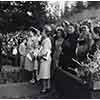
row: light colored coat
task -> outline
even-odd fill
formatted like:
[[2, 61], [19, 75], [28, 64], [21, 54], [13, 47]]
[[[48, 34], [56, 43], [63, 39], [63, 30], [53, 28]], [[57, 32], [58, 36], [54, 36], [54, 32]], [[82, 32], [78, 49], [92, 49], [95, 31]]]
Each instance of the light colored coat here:
[[[47, 58], [46, 60], [45, 60], [41, 58], [40, 62], [40, 66], [39, 77], [41, 79], [50, 79], [50, 75], [51, 63], [51, 55], [48, 55], [50, 56], [46, 55], [49, 56]], [[50, 52], [52, 47], [51, 42], [52, 41], [48, 38], [45, 38], [42, 42], [42, 48], [40, 54], [43, 58], [48, 52], [48, 50], [50, 54]], [[45, 58], [46, 58], [46, 57], [45, 56]]]
[[20, 55], [25, 56], [26, 52], [26, 47], [24, 43], [22, 42], [19, 47], [19, 51]]
[[25, 42], [22, 42], [19, 47], [20, 59], [20, 67], [22, 67], [25, 63], [25, 59], [26, 51], [26, 47], [24, 43]]
[[[25, 61], [25, 65], [24, 69], [29, 71], [33, 71], [33, 63], [31, 51], [32, 51], [32, 42], [30, 38], [27, 43], [26, 54]], [[30, 56], [31, 59], [29, 59]]]

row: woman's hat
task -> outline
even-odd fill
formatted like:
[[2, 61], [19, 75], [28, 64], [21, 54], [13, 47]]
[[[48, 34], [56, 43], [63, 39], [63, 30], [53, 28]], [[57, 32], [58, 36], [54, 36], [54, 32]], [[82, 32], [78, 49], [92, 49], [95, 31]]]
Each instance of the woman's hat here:
[[56, 29], [56, 31], [60, 31], [58, 30], [64, 31], [64, 28], [62, 26], [58, 26]]
[[87, 25], [83, 25], [79, 28], [83, 29], [84, 28], [87, 30], [85, 31], [89, 31], [89, 29]]

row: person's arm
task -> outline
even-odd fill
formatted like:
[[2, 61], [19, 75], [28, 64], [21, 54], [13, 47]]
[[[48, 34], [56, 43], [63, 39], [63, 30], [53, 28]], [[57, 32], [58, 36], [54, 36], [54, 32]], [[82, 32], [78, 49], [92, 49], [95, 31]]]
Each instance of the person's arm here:
[[19, 48], [19, 52], [22, 56], [23, 54], [23, 49], [24, 49], [22, 45], [20, 44]]
[[90, 50], [91, 48], [94, 43], [94, 41], [91, 35], [90, 34], [88, 38], [89, 40], [89, 44]]
[[41, 51], [41, 56], [45, 55], [47, 52], [48, 47], [47, 49], [48, 46], [48, 42], [45, 42], [43, 47]]
[[45, 41], [44, 45], [41, 51], [41, 54], [39, 55], [43, 56], [47, 55], [50, 50], [51, 52], [51, 45], [50, 41]]
[[36, 34], [40, 35], [40, 31], [34, 27], [31, 27], [38, 33]]

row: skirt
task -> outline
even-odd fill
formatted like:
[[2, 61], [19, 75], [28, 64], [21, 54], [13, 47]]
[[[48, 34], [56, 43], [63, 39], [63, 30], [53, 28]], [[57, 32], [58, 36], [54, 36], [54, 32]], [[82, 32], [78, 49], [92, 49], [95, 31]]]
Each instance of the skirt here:
[[21, 54], [20, 59], [20, 67], [23, 67], [25, 62], [25, 56], [22, 56]]
[[33, 63], [34, 65], [34, 70], [38, 70], [39, 62], [37, 59], [34, 59]]
[[51, 68], [51, 57], [47, 60], [41, 60], [40, 63], [39, 78], [40, 79], [50, 79], [51, 75], [50, 76]]
[[26, 56], [25, 59], [25, 65], [24, 69], [28, 71], [33, 71], [34, 70], [33, 61], [30, 61]]

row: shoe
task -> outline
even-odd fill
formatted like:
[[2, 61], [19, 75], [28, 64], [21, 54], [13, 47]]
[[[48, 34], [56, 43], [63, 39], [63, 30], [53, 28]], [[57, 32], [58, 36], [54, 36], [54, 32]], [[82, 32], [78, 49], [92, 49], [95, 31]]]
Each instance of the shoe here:
[[51, 88], [48, 88], [46, 89], [48, 93], [49, 92], [51, 91]]
[[29, 81], [30, 83], [34, 84], [35, 82], [35, 80], [33, 79]]
[[40, 79], [38, 75], [37, 77], [37, 81], [41, 80]]
[[42, 94], [47, 93], [47, 90], [46, 89], [42, 89], [40, 92], [40, 93], [44, 93]]

